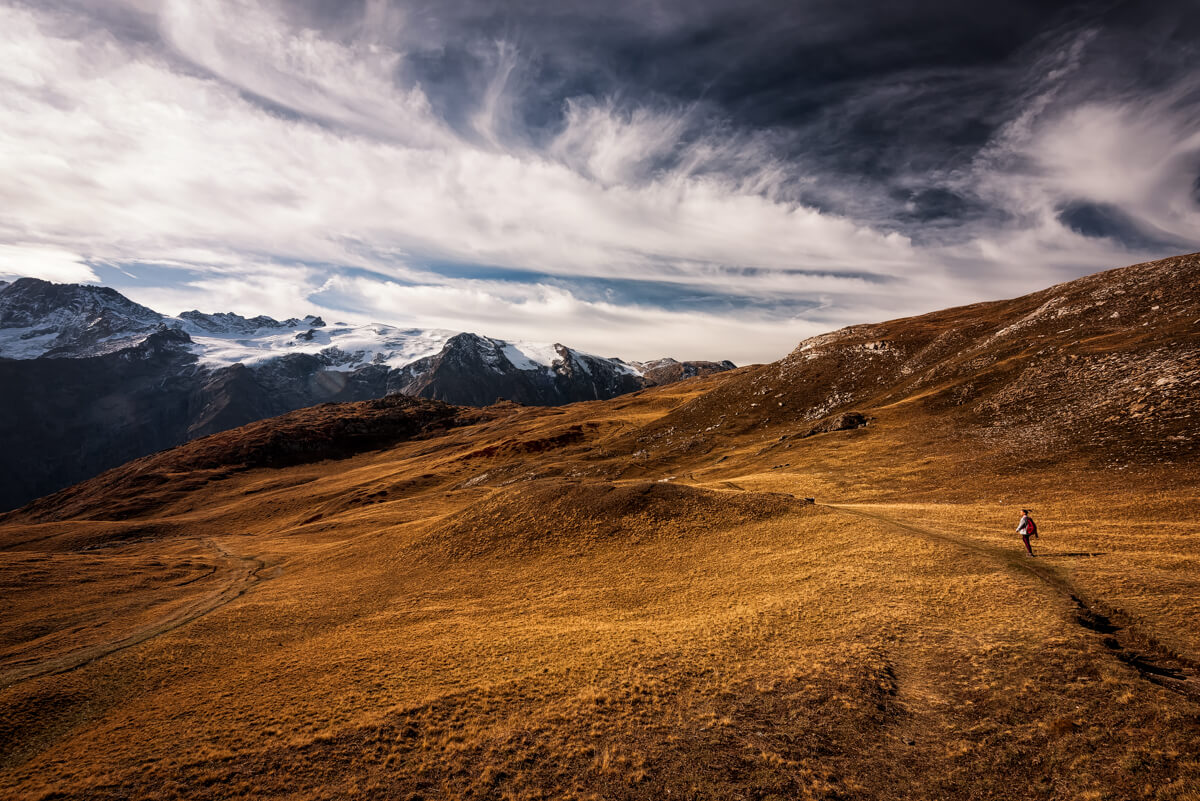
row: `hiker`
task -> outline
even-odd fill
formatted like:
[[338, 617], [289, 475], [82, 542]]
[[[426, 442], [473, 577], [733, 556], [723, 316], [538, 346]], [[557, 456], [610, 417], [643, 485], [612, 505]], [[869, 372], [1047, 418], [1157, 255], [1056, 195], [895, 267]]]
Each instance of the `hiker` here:
[[1022, 509], [1022, 515], [1019, 521], [1016, 531], [1021, 537], [1027, 551], [1028, 556], [1034, 557], [1030, 542], [1030, 537], [1037, 538], [1038, 536], [1036, 524], [1030, 515], [1030, 510], [1026, 509]]

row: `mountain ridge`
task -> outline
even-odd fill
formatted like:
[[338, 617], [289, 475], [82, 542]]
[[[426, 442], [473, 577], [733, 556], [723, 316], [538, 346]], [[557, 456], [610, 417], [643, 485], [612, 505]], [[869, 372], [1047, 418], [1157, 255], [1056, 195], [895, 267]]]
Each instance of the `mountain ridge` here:
[[654, 368], [645, 375], [636, 363], [586, 354], [559, 344], [543, 346], [435, 329], [417, 329], [378, 324], [329, 323], [314, 315], [280, 321], [270, 317], [188, 311], [173, 319], [131, 301], [111, 288], [21, 278], [0, 288], [0, 383], [23, 390], [0, 398], [0, 437], [19, 445], [0, 455], [0, 474], [12, 477], [0, 486], [0, 509], [10, 508], [133, 458], [203, 436], [318, 403], [360, 401], [396, 393], [434, 398], [460, 405], [486, 405], [503, 398], [532, 405], [553, 405], [604, 398], [669, 381], [733, 368], [730, 362], [685, 362], [673, 373]]

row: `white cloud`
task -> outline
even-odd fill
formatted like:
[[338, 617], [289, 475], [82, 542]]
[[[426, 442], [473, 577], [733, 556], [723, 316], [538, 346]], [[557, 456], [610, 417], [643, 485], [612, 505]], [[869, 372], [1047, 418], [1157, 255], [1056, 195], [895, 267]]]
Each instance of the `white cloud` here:
[[25, 276], [58, 282], [86, 282], [98, 280], [94, 272], [77, 254], [57, 248], [38, 246], [26, 246], [18, 244], [0, 244], [0, 277], [13, 278]]
[[1086, 103], [1047, 120], [1030, 143], [1026, 152], [1040, 174], [1034, 187], [1050, 200], [1082, 199], [1126, 208], [1149, 223], [1180, 238], [1196, 241], [1200, 225], [1200, 210], [1190, 196], [1200, 165], [1200, 135], [1193, 116], [1173, 109], [1164, 97], [1155, 97], [1148, 102]]
[[564, 128], [551, 144], [551, 153], [578, 172], [596, 180], [607, 186], [636, 182], [653, 170], [655, 162], [673, 156], [682, 137], [687, 133], [688, 121], [686, 112], [670, 115], [639, 108], [622, 113], [610, 102], [602, 104], [579, 101], [568, 101]]
[[[397, 90], [393, 79], [403, 56], [372, 40], [358, 40], [351, 45], [325, 40], [313, 29], [292, 29], [285, 20], [284, 7], [255, 0], [164, 0], [159, 14], [160, 28], [164, 39], [182, 56], [232, 85], [292, 111], [343, 126], [351, 130], [411, 146], [432, 147], [444, 141], [449, 132], [431, 113], [427, 99], [419, 89]], [[366, 14], [377, 17], [384, 13], [377, 7], [369, 7]]]
[[1157, 92], [1102, 94], [1072, 92], [1068, 80], [1079, 70], [1083, 53], [1097, 33], [1088, 29], [1044, 61], [1045, 80], [1029, 98], [1023, 111], [1007, 125], [980, 155], [973, 171], [963, 176], [963, 183], [1021, 221], [1021, 229], [1014, 233], [1027, 247], [1015, 264], [1030, 258], [1047, 265], [1066, 263], [1074, 265], [1120, 266], [1122, 258], [1153, 257], [1161, 254], [1146, 250], [1123, 251], [1112, 242], [1084, 237], [1064, 227], [1057, 215], [1071, 203], [1092, 203], [1119, 209], [1155, 237], [1200, 247], [1200, 208], [1194, 194], [1200, 167], [1200, 129], [1197, 124], [1200, 78], [1192, 72]]
[[[232, 312], [248, 317], [264, 314], [280, 320], [312, 313], [319, 314], [334, 311], [311, 301], [310, 297], [321, 288], [321, 281], [312, 269], [268, 264], [244, 264], [230, 272], [215, 272], [170, 286], [136, 285], [121, 290], [134, 301], [166, 314], [175, 315], [194, 308], [204, 312]], [[132, 264], [126, 273], [137, 277], [138, 267]]]

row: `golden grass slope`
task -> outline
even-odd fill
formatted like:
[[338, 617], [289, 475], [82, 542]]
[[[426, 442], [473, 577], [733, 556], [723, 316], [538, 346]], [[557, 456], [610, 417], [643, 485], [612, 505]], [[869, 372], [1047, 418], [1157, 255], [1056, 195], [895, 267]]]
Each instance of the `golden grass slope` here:
[[[632, 798], [1200, 799], [1200, 538], [1194, 441], [1166, 438], [1191, 435], [1195, 333], [1175, 325], [1195, 301], [1195, 287], [1170, 301], [1152, 296], [1163, 262], [1018, 299], [817, 338], [783, 361], [572, 407], [457, 410], [439, 405], [316, 407], [284, 423], [305, 457], [280, 468], [246, 457], [278, 439], [269, 422], [142, 460], [7, 516], [0, 525], [0, 572], [6, 614], [0, 627], [0, 796], [7, 798]], [[1084, 308], [1102, 292], [1131, 322], [1119, 330], [1086, 308], [1058, 340], [1041, 309]], [[1046, 411], [1019, 390], [1078, 361], [1118, 382], [1045, 381], [1057, 404]], [[362, 451], [350, 455], [328, 428], [393, 415]], [[1023, 557], [1012, 529], [1021, 506], [1032, 506], [1043, 530], [1036, 561]], [[806, 436], [823, 421], [851, 409], [870, 419], [869, 426]], [[1141, 392], [1143, 416], [1104, 426], [1102, 414]], [[1141, 302], [1171, 310], [1160, 332], [1143, 317]]]

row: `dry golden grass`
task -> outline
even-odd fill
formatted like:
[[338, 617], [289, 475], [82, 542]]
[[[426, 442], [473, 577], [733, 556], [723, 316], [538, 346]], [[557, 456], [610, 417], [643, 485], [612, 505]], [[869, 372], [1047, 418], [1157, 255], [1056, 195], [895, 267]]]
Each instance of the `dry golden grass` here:
[[[805, 436], [814, 424], [784, 406], [807, 386], [777, 388], [781, 372], [769, 365], [560, 409], [492, 408], [398, 443], [372, 428], [374, 450], [335, 460], [256, 468], [247, 455], [274, 434], [262, 423], [230, 463], [217, 440], [103, 478], [0, 523], [0, 798], [549, 799], [1200, 799], [1200, 535], [1195, 461], [1156, 459], [1143, 442], [1117, 469], [1098, 451], [1065, 452], [1060, 460], [1014, 461], [1012, 448], [930, 400], [954, 395], [954, 381], [860, 406], [873, 420], [867, 428]], [[1042, 529], [1035, 560], [1026, 559], [1012, 530], [1022, 506], [1033, 507]], [[356, 412], [330, 407], [288, 419], [293, 437]], [[779, 397], [769, 417], [739, 401]]]

